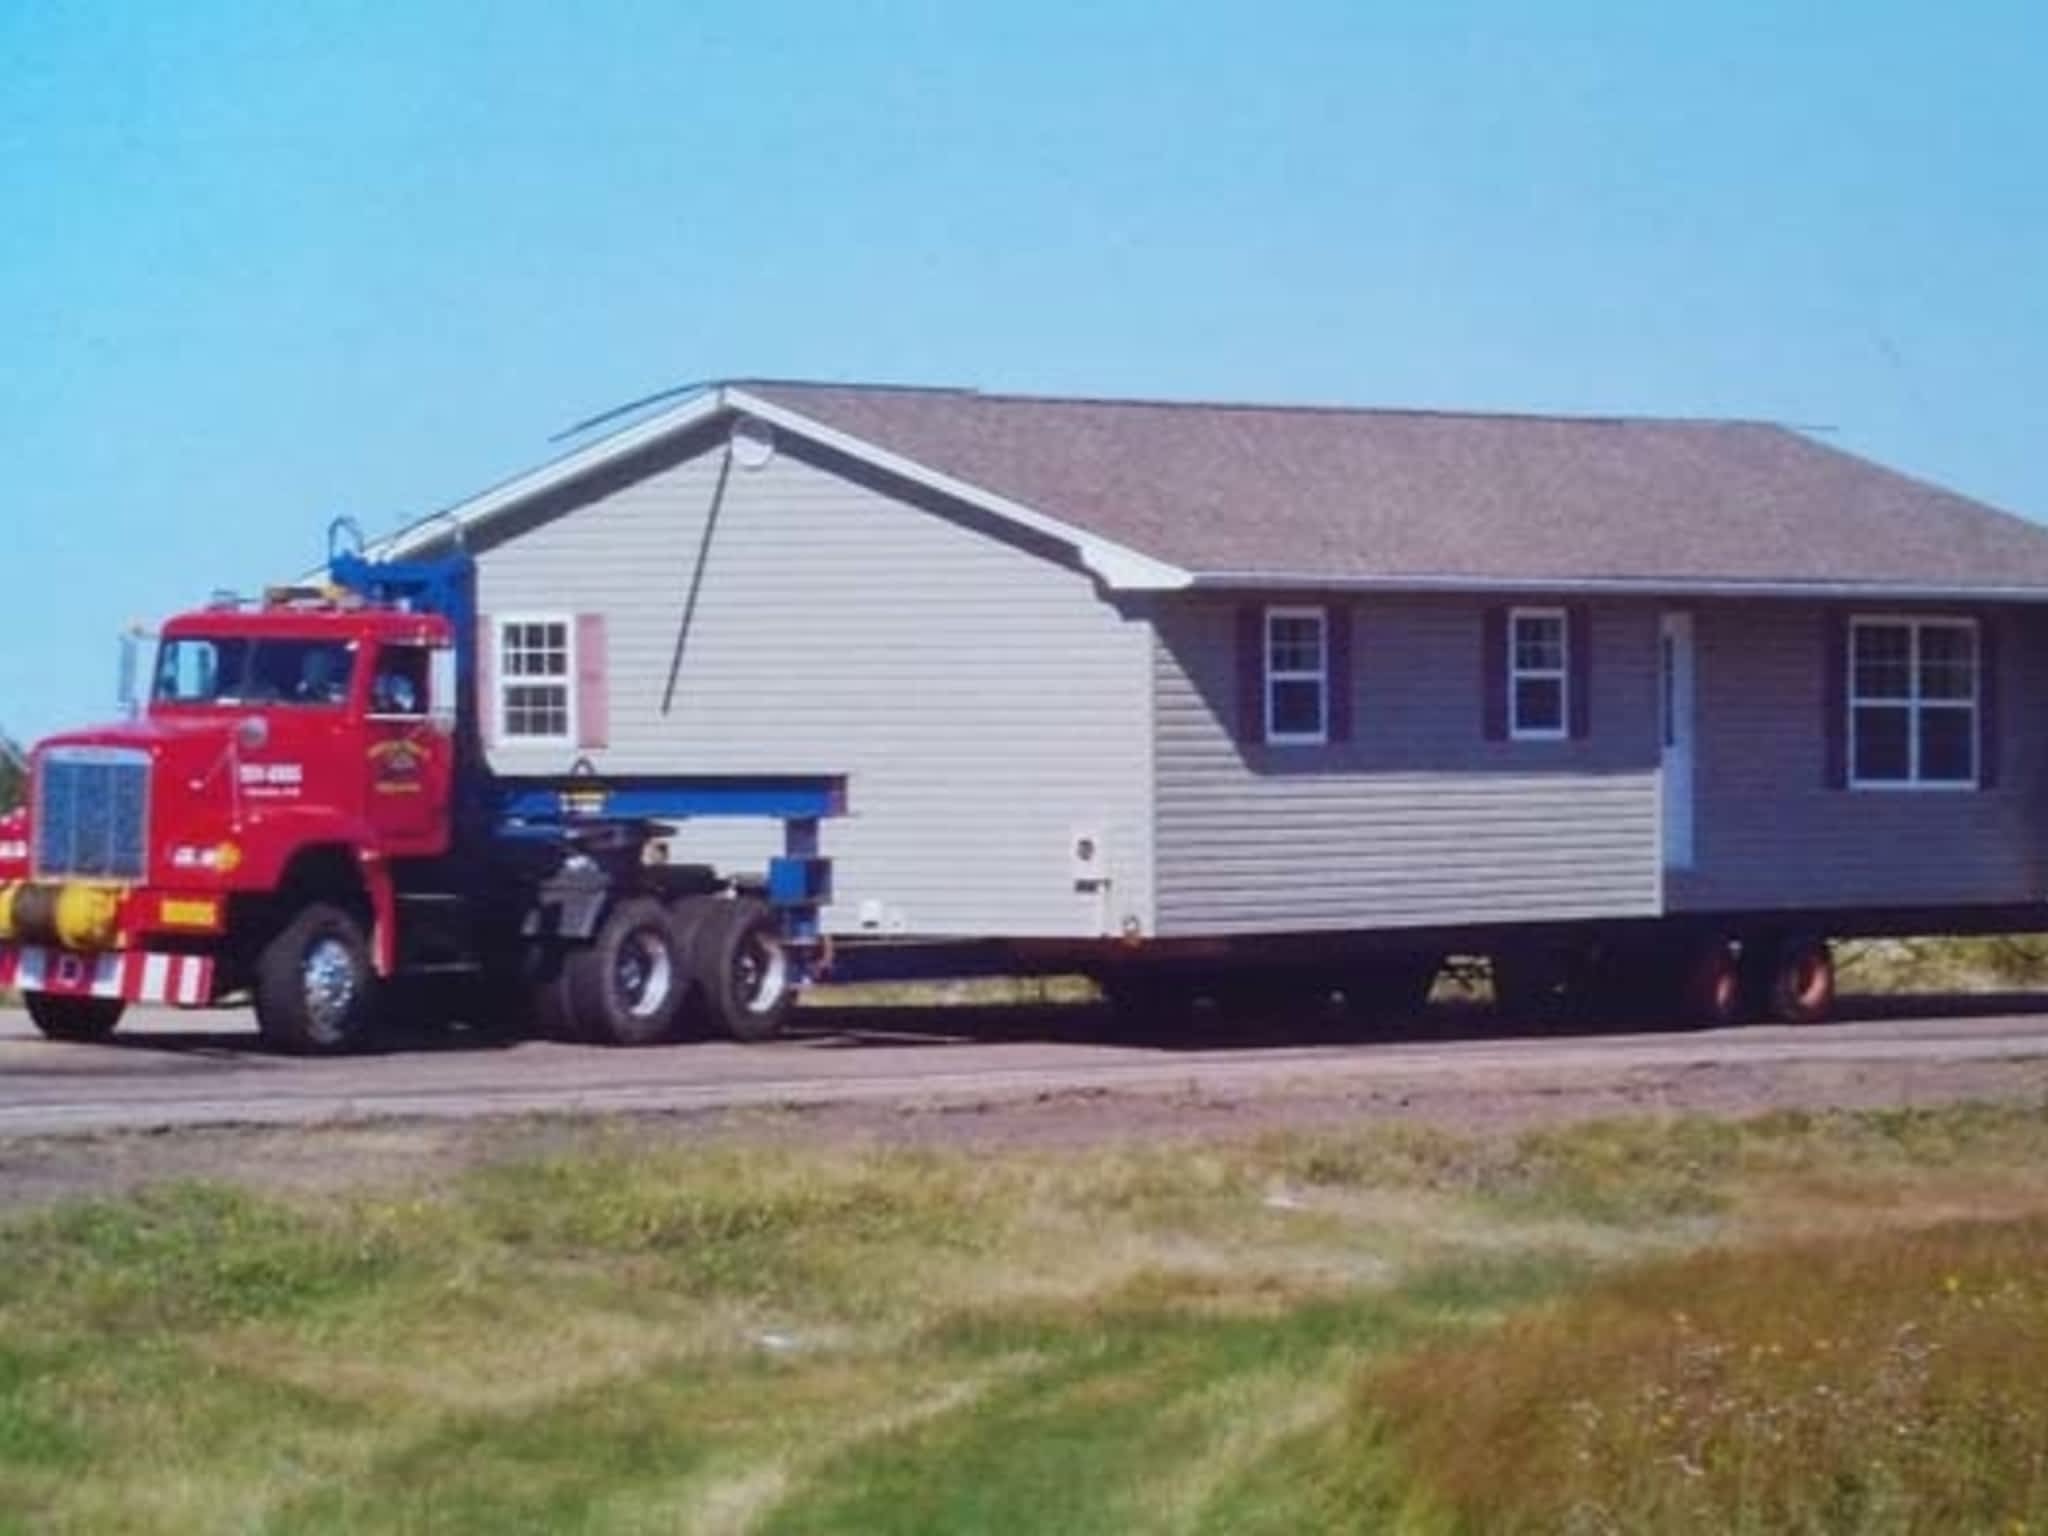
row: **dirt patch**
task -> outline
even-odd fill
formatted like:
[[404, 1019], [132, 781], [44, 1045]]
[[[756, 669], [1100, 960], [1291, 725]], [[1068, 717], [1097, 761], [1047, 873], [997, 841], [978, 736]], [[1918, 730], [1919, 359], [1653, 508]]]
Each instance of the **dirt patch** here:
[[1784, 1109], [1868, 1109], [1968, 1102], [2048, 1103], [2048, 1059], [2002, 1061], [1715, 1064], [1538, 1074], [1442, 1073], [1330, 1085], [1307, 1081], [1172, 1093], [1097, 1088], [1047, 1091], [1034, 1097], [942, 1104], [856, 1102], [761, 1109], [328, 1123], [288, 1127], [212, 1127], [0, 1139], [0, 1211], [129, 1191], [151, 1184], [196, 1178], [301, 1195], [361, 1188], [430, 1187], [479, 1165], [545, 1154], [604, 1136], [661, 1145], [711, 1140], [769, 1145], [840, 1144], [1054, 1148], [1132, 1141], [1233, 1139], [1284, 1130], [1327, 1130], [1388, 1121], [1431, 1125], [1466, 1134], [1510, 1133], [1538, 1125], [1623, 1116], [1695, 1114], [1746, 1116]]

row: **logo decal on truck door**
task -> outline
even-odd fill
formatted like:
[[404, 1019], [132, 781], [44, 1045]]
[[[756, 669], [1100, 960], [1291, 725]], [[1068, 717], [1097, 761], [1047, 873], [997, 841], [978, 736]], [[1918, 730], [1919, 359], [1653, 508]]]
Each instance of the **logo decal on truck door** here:
[[420, 748], [409, 739], [395, 738], [378, 742], [370, 747], [371, 787], [376, 794], [412, 794], [421, 792], [425, 757]]

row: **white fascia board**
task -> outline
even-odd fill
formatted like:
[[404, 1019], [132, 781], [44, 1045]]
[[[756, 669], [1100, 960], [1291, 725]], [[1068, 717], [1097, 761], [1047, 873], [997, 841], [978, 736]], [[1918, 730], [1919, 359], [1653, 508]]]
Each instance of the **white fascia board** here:
[[1072, 547], [1085, 567], [1113, 591], [1167, 591], [1185, 588], [1193, 582], [1191, 573], [1095, 535], [1002, 496], [940, 472], [737, 388], [724, 390], [725, 404], [803, 439]]
[[1983, 602], [2048, 603], [2048, 586], [1966, 587], [1907, 583], [1800, 580], [1783, 581], [1687, 578], [1509, 578], [1462, 576], [1341, 576], [1306, 573], [1200, 572], [1188, 583], [1193, 590], [1243, 592], [1475, 593], [1510, 596], [1568, 594], [1656, 597], [1790, 598], [1930, 602]]
[[498, 515], [624, 457], [668, 435], [691, 428], [715, 416], [722, 407], [723, 390], [712, 388], [642, 422], [506, 481], [467, 500], [427, 516], [392, 535], [369, 542], [367, 552], [375, 558], [400, 559]]
[[672, 434], [697, 426], [729, 409], [758, 418], [783, 431], [1072, 547], [1083, 565], [1113, 591], [1167, 591], [1189, 586], [1190, 574], [989, 491], [954, 478], [738, 388], [713, 387], [644, 422], [510, 480], [369, 545], [369, 553], [379, 558], [402, 558], [448, 538], [454, 531], [480, 524]]

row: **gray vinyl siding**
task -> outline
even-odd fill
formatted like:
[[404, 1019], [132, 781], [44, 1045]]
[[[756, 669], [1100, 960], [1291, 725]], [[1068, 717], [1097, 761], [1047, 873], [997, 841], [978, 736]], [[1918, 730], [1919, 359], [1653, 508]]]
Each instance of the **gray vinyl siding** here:
[[1999, 626], [1998, 717], [2002, 749], [1997, 787], [1980, 791], [1847, 790], [1828, 787], [1825, 706], [1828, 610], [1811, 604], [1753, 602], [1696, 606], [1697, 673], [1696, 856], [1692, 869], [1671, 871], [1668, 888], [1673, 909], [1715, 911], [2029, 902], [2044, 895], [2042, 815], [2048, 784], [2039, 681], [2048, 671], [2041, 618], [2031, 610], [1928, 609], [1989, 618]]
[[[1147, 848], [1149, 629], [1106, 603], [1088, 576], [935, 508], [899, 499], [896, 487], [802, 458], [786, 444], [764, 468], [732, 467], [708, 544], [704, 536], [724, 448], [623, 473], [581, 504], [543, 509], [479, 555], [480, 608], [486, 615], [604, 613], [608, 626], [610, 745], [590, 754], [602, 771], [849, 774], [851, 816], [825, 825], [823, 849], [834, 860], [835, 902], [825, 915], [828, 932], [1087, 937], [1118, 930], [1127, 917], [1151, 928], [1151, 876]], [[766, 824], [696, 821], [677, 836], [675, 857], [757, 872], [780, 834]], [[1076, 889], [1070, 849], [1079, 830], [1104, 840], [1114, 882], [1106, 893]], [[562, 772], [574, 751], [496, 743], [491, 759], [504, 772]], [[671, 691], [669, 677], [701, 547], [704, 568]]]
[[1349, 744], [1303, 748], [1240, 745], [1235, 602], [1170, 600], [1160, 603], [1155, 664], [1155, 848], [1160, 933], [1172, 936], [1656, 915], [1662, 902], [1657, 723], [1656, 610], [1645, 604], [1607, 603], [1591, 609], [1590, 733], [1581, 741], [1535, 743], [1485, 740], [1481, 666], [1484, 602], [1461, 598], [1383, 597], [1352, 605], [1353, 739]]

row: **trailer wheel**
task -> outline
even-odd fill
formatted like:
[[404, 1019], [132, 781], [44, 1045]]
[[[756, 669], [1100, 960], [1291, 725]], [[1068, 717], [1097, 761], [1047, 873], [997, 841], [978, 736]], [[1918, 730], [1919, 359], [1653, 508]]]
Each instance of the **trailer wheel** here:
[[49, 1039], [77, 1042], [103, 1041], [113, 1033], [124, 1013], [126, 1003], [117, 998], [76, 997], [29, 991], [23, 995], [24, 1006], [36, 1028]]
[[1785, 941], [1777, 949], [1771, 973], [1768, 1008], [1772, 1017], [1786, 1024], [1811, 1024], [1823, 1021], [1832, 1010], [1837, 986], [1831, 948], [1824, 939], [1801, 937]]
[[691, 970], [715, 1024], [734, 1038], [749, 1042], [767, 1041], [781, 1034], [797, 999], [791, 965], [774, 912], [759, 902], [743, 899], [717, 901], [696, 927]]
[[359, 1047], [370, 1033], [375, 1019], [377, 986], [362, 925], [350, 913], [329, 904], [315, 903], [302, 908], [262, 949], [256, 967], [254, 1002], [259, 1029], [266, 1039], [285, 1049], [304, 1053], [335, 1053]]
[[686, 988], [686, 970], [674, 941], [668, 912], [657, 902], [645, 897], [623, 900], [611, 910], [591, 943], [567, 951], [562, 958], [561, 989], [578, 1034], [599, 1043], [633, 1046], [661, 1043], [673, 1034]]
[[1097, 977], [1097, 984], [1119, 1027], [1132, 1033], [1186, 1035], [1195, 1025], [1199, 989], [1183, 978], [1135, 970], [1109, 973]]
[[1571, 967], [1567, 956], [1559, 952], [1533, 949], [1499, 951], [1489, 956], [1494, 1011], [1498, 1017], [1523, 1025], [1556, 1026], [1568, 1017], [1573, 999], [1570, 991]]
[[1708, 1027], [1724, 1027], [1742, 1022], [1748, 1014], [1741, 961], [1734, 945], [1725, 938], [1717, 937], [1694, 944], [1684, 955], [1679, 990], [1679, 1004], [1686, 1021]]
[[1435, 954], [1395, 954], [1376, 957], [1347, 975], [1342, 988], [1346, 1012], [1355, 1023], [1366, 1024], [1409, 1021], [1419, 1017], [1426, 1009], [1436, 979], [1442, 967], [1442, 957]]

